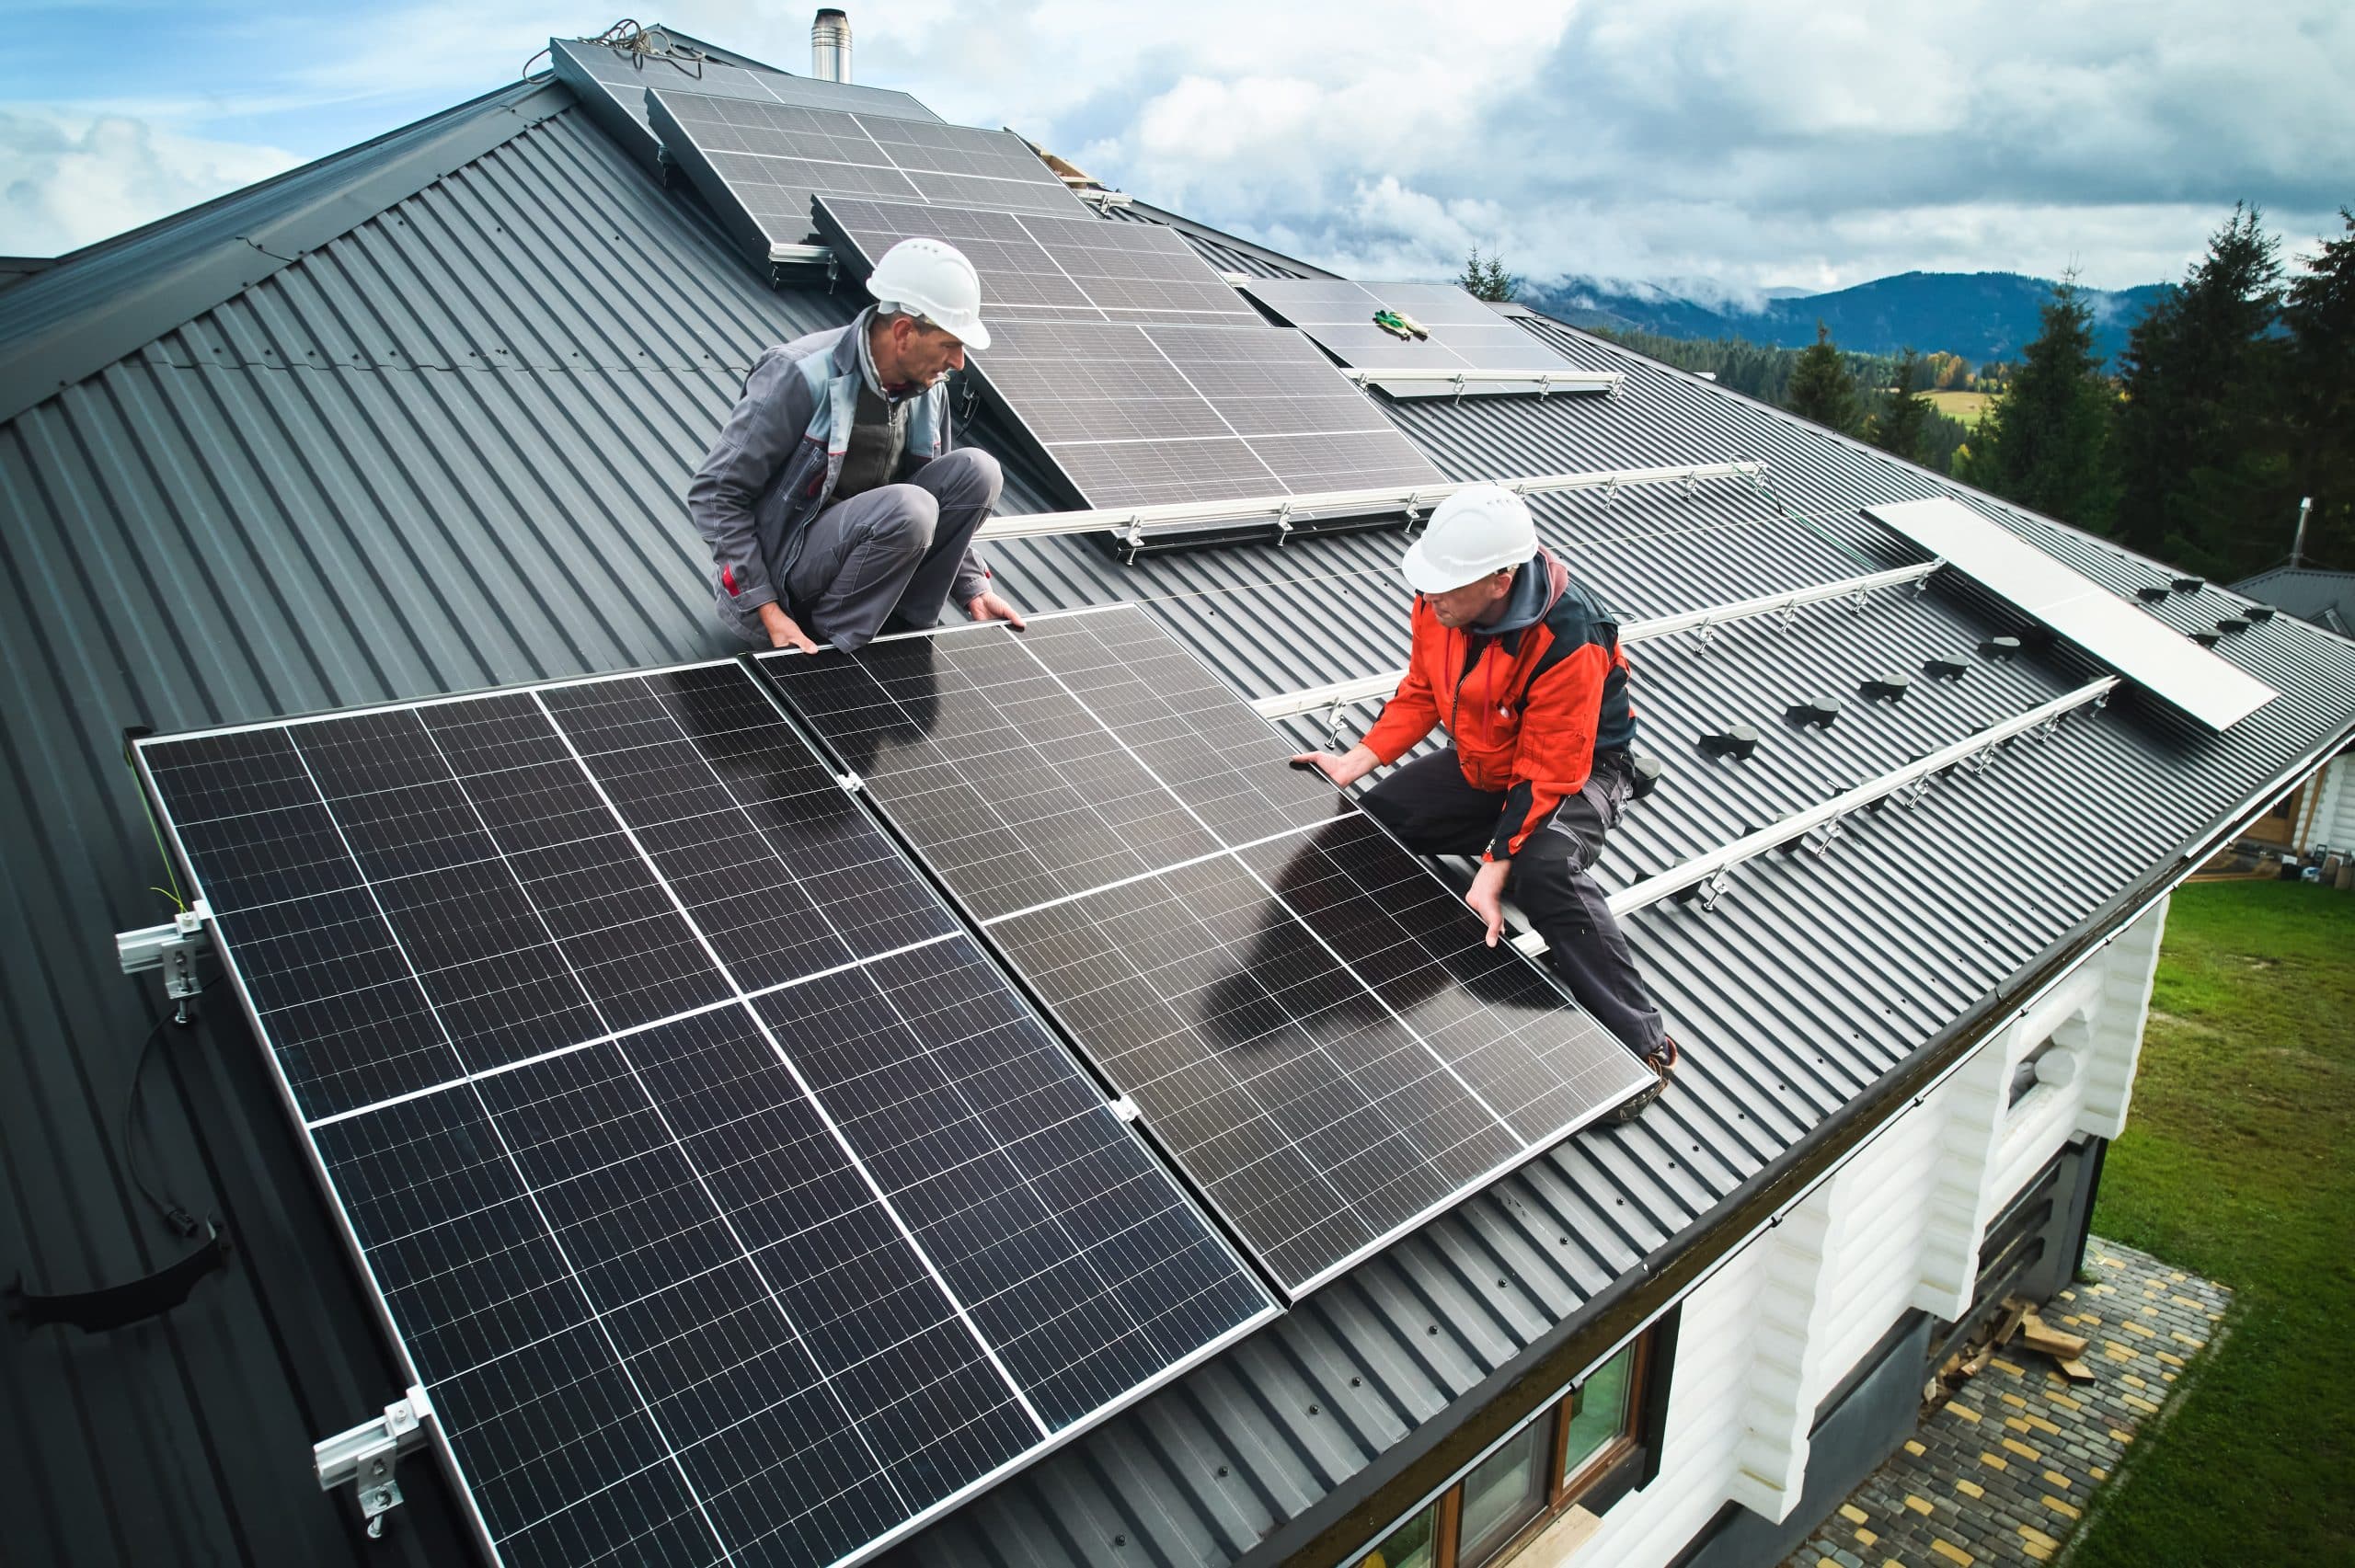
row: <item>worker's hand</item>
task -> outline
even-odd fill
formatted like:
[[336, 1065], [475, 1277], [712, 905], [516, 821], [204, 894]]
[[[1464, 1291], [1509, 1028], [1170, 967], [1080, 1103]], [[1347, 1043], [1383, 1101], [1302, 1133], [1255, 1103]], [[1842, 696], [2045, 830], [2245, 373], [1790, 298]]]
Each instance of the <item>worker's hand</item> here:
[[1492, 947], [1498, 944], [1503, 929], [1502, 893], [1511, 867], [1511, 861], [1484, 862], [1465, 897], [1465, 902], [1486, 921], [1486, 944]]
[[1361, 743], [1340, 756], [1320, 750], [1297, 754], [1289, 759], [1292, 765], [1313, 768], [1322, 773], [1337, 786], [1346, 788], [1377, 766], [1379, 760], [1370, 749]]
[[775, 601], [759, 607], [757, 612], [773, 648], [795, 647], [806, 653], [815, 654], [820, 651], [819, 647]]
[[969, 601], [969, 612], [975, 622], [1005, 621], [1017, 630], [1025, 629], [1025, 621], [1010, 603], [994, 592], [985, 590]]

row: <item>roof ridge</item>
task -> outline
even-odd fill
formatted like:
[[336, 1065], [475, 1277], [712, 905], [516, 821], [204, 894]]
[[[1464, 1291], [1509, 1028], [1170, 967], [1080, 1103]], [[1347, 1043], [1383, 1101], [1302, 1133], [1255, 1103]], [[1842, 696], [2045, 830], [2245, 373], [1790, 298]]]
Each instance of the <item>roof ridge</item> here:
[[548, 78], [503, 86], [361, 143], [61, 258], [56, 265], [0, 295], [0, 421], [4, 423], [176, 327], [185, 325], [578, 102], [571, 89]]

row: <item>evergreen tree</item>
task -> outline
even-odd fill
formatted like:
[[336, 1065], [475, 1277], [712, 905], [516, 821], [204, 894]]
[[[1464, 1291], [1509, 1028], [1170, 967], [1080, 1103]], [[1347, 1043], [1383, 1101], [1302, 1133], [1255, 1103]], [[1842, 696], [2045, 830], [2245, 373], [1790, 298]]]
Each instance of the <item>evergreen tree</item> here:
[[1859, 423], [1860, 411], [1855, 382], [1838, 350], [1831, 342], [1828, 327], [1819, 321], [1817, 343], [1801, 353], [1790, 377], [1787, 406], [1793, 413], [1843, 434], [1855, 434]]
[[1935, 407], [1920, 389], [1925, 378], [1926, 368], [1911, 345], [1905, 347], [1898, 362], [1887, 406], [1871, 420], [1869, 439], [1874, 445], [1909, 462], [1923, 463], [1925, 431]]
[[2058, 286], [2041, 312], [2039, 336], [2006, 370], [2004, 389], [1986, 411], [1955, 464], [1958, 476], [1979, 487], [2053, 518], [2097, 532], [2108, 531], [2116, 497], [2104, 453], [2114, 395], [2093, 346], [2090, 306], [2071, 273]]
[[1517, 297], [1522, 280], [1507, 272], [1499, 253], [1491, 252], [1485, 258], [1476, 246], [1468, 253], [1464, 271], [1455, 281], [1459, 286], [1478, 299], [1494, 303], [1510, 302]]
[[2134, 328], [2121, 361], [2126, 372], [2114, 441], [2122, 481], [2118, 534], [2138, 549], [2228, 580], [2270, 564], [2280, 555], [2295, 505], [2277, 402], [2289, 343], [2275, 333], [2282, 295], [2277, 239], [2262, 232], [2258, 210], [2241, 203], [2187, 275]]
[[2293, 490], [2314, 501], [2305, 544], [2304, 563], [2325, 569], [2355, 569], [2355, 210], [2342, 209], [2342, 235], [2323, 242], [2319, 253], [2290, 286], [2281, 320], [2289, 334], [2290, 395], [2284, 402]]

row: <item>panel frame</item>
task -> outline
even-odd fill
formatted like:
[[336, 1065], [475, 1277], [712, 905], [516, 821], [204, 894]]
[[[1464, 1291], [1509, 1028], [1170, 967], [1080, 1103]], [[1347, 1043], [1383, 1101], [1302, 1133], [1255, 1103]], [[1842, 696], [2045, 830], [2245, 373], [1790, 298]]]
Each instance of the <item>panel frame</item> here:
[[[1295, 1304], [1456, 1207], [1604, 1116], [1622, 1100], [1602, 1104], [1583, 1120], [1537, 1138], [1519, 1139], [1522, 1148], [1410, 1218], [1298, 1282], [1286, 1278], [1202, 1190], [1202, 1181], [1149, 1119], [1140, 1117], [1134, 1126], [1155, 1150], [1175, 1169], [1231, 1240], [1285, 1299]], [[1009, 914], [983, 917], [948, 881], [902, 828], [888, 807], [872, 799], [872, 792], [863, 788], [858, 793], [868, 804], [873, 816], [969, 925], [994, 946], [989, 933], [994, 925], [1051, 905], [1083, 899], [1105, 889], [1099, 888], [1049, 900]], [[1001, 967], [1032, 1006], [1052, 1021], [1108, 1094], [1125, 1099], [1124, 1092], [1108, 1074], [1077, 1029], [1017, 964], [1000, 955]], [[764, 679], [762, 685], [817, 752], [847, 776], [854, 776], [846, 760], [821, 730], [795, 708], [775, 682]], [[874, 642], [990, 635], [1019, 635], [995, 624], [969, 624], [887, 634]], [[1387, 841], [1452, 898], [1457, 896], [1425, 858], [1408, 850], [1386, 828], [1350, 801], [1353, 816]], [[1530, 954], [1507, 942], [1500, 944], [1581, 1017], [1589, 1017], [1557, 973]], [[1230, 860], [1266, 887], [1265, 879], [1241, 857], [1243, 850], [1313, 831], [1313, 824], [1240, 846], [1222, 845], [1214, 853], [1198, 859]], [[1044, 612], [1027, 617], [1032, 624], [1124, 611], [1151, 615], [1139, 606], [1126, 601]], [[774, 662], [805, 656], [796, 649], [746, 651], [738, 658], [756, 668]], [[1183, 805], [1183, 799], [1106, 723], [1106, 729], [1164, 791]], [[1288, 745], [1279, 730], [1238, 694], [1235, 702], [1266, 724], [1271, 739]], [[1217, 672], [1175, 636], [1168, 640], [1217, 681]], [[1285, 904], [1286, 911], [1308, 928], [1321, 947], [1331, 948], [1303, 914]], [[1648, 1087], [1652, 1080], [1644, 1070], [1629, 1084], [1628, 1098]], [[1353, 967], [1334, 954], [1340, 969], [1373, 990]], [[1165, 875], [1189, 860], [1129, 880], [1142, 880]], [[1386, 1012], [1396, 1017], [1387, 1000], [1373, 992]], [[1071, 694], [1091, 716], [1096, 716], [1085, 701]], [[1408, 1026], [1409, 1033], [1428, 1047], [1421, 1035]], [[1633, 1052], [1626, 1053], [1632, 1069], [1637, 1067]], [[1511, 1126], [1500, 1115], [1497, 1119], [1511, 1132]], [[1041, 663], [1041, 670], [1052, 677], [1055, 672]], [[1269, 887], [1270, 898], [1281, 898]]]
[[[314, 1130], [405, 1101], [467, 1090], [477, 1079], [526, 1064], [510, 1064], [321, 1116], [307, 1116], [264, 1023], [235, 946], [224, 939], [197, 870], [147, 758], [148, 748], [201, 738], [291, 729], [294, 726], [363, 715], [421, 711], [501, 695], [607, 684], [643, 677], [719, 668], [738, 669], [807, 750], [809, 738], [778, 705], [769, 684], [741, 658], [683, 662], [638, 670], [329, 710], [316, 710], [278, 718], [159, 734], [136, 729], [125, 731], [125, 748], [143, 801], [175, 867], [186, 879], [190, 909], [198, 915], [237, 1000], [239, 1009], [327, 1209], [329, 1218], [394, 1357], [404, 1391], [428, 1393], [422, 1425], [456, 1496], [460, 1512], [483, 1560], [496, 1564], [504, 1561], [441, 1413], [431, 1407], [431, 1391], [396, 1321], [387, 1293]], [[1068, 1056], [1081, 1078], [1098, 1093], [1178, 1200], [1225, 1250], [1243, 1276], [1257, 1285], [1266, 1302], [1259, 1310], [1144, 1380], [1058, 1429], [1047, 1429], [1019, 1382], [1000, 1364], [997, 1368], [1011, 1396], [1033, 1417], [1040, 1439], [829, 1564], [829, 1568], [852, 1568], [902, 1542], [973, 1499], [1252, 1335], [1284, 1313], [1284, 1299], [1252, 1256], [1137, 1124], [1121, 1115], [1116, 1096], [1106, 1093], [1086, 1053], [1076, 1050], [1053, 1016], [1042, 1011], [1019, 976], [1011, 972], [994, 945], [965, 921], [959, 905], [946, 905], [958, 928], [937, 936], [813, 973], [780, 986], [745, 993], [715, 954], [712, 960], [734, 994], [705, 1006], [577, 1042], [564, 1049], [572, 1055], [707, 1014], [740, 1011], [752, 1028], [775, 1044], [775, 1036], [754, 1005], [755, 996], [866, 966], [901, 953], [962, 941], [986, 963], [1001, 983], [1036, 1015], [1048, 1038]], [[833, 1127], [832, 1115], [788, 1055], [779, 1048], [777, 1056], [815, 1113], [826, 1123], [846, 1162], [867, 1185], [895, 1225], [905, 1226], [855, 1147]], [[996, 1349], [966, 1316], [968, 1306], [911, 1236], [910, 1248], [993, 1364], [997, 1364]], [[640, 844], [639, 857], [672, 898], [699, 942], [709, 942]], [[899, 840], [865, 801], [848, 806], [904, 857]], [[502, 1155], [537, 1209], [535, 1191], [501, 1135]], [[550, 721], [602, 799], [605, 788], [572, 749], [574, 738]], [[637, 844], [636, 831], [608, 799], [615, 828]], [[919, 880], [938, 898], [939, 887], [922, 863], [911, 863]], [[688, 1494], [701, 1512], [704, 1499], [689, 1486]], [[641, 1397], [640, 1410], [651, 1418], [652, 1406]], [[592, 1312], [592, 1321], [603, 1334], [602, 1314]], [[812, 750], [821, 767], [829, 753]], [[567, 1274], [578, 1276], [567, 1256]], [[727, 1545], [714, 1526], [713, 1539]]]
[[[1453, 285], [1406, 282], [1376, 283], [1347, 280], [1249, 280], [1237, 286], [1264, 309], [1297, 328], [1340, 364], [1356, 383], [1373, 385], [1396, 399], [1566, 393], [1610, 393], [1625, 379], [1619, 372], [1584, 370], [1557, 350], [1519, 329], [1461, 290], [1462, 303], [1478, 308], [1478, 317], [1465, 310], [1454, 319], [1426, 320], [1430, 339], [1400, 344], [1395, 358], [1361, 357], [1327, 328], [1373, 333], [1372, 311], [1387, 303], [1381, 290], [1449, 291]], [[1493, 326], [1511, 335], [1522, 361], [1485, 360], [1448, 341], [1450, 328], [1476, 325]], [[1365, 308], [1351, 317], [1338, 306], [1316, 307], [1285, 300], [1315, 290], [1354, 291]]]

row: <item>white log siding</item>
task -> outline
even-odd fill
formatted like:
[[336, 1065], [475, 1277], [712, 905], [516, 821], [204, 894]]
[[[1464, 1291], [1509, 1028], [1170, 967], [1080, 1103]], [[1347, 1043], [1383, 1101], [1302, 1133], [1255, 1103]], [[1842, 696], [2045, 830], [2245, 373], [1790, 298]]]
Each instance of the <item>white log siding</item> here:
[[2341, 754], [2325, 766], [2312, 782], [2301, 809], [2302, 821], [2295, 836], [2295, 848], [2302, 853], [2317, 846], [2355, 855], [2355, 753]]
[[[2126, 1118], [2167, 905], [2163, 899], [2041, 995], [1693, 1290], [1684, 1300], [1658, 1478], [1614, 1505], [1569, 1561], [1638, 1567], [1672, 1560], [1729, 1500], [1774, 1519], [1786, 1517], [1802, 1493], [1816, 1407], [1912, 1309], [1951, 1319], [1969, 1307], [1985, 1225], [2074, 1137], [2116, 1137]], [[2051, 1043], [2037, 1059], [2038, 1082], [2009, 1104], [2014, 1068]]]

